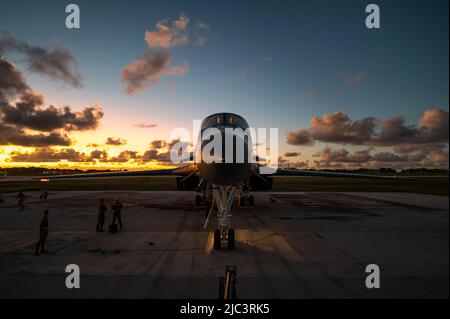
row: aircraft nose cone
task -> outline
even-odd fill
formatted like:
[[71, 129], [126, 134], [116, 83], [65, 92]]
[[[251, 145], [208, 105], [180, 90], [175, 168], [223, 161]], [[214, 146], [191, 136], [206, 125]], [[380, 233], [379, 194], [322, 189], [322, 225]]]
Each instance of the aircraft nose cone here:
[[198, 167], [200, 176], [210, 183], [223, 186], [230, 185], [234, 185], [239, 183], [249, 176], [250, 172], [249, 164], [243, 163], [212, 163], [208, 164], [204, 163], [198, 164]]
[[234, 133], [226, 127], [221, 127], [216, 129], [216, 134], [209, 139], [202, 141], [201, 148], [201, 161], [198, 166], [201, 177], [214, 184], [221, 185], [233, 185], [243, 181], [249, 175], [252, 156], [252, 151], [249, 147], [249, 142], [251, 139], [245, 137], [245, 135]]

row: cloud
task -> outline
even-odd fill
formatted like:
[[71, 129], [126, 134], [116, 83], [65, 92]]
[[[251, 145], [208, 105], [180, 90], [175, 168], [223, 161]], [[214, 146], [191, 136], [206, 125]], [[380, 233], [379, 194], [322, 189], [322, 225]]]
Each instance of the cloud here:
[[16, 66], [5, 59], [0, 55], [0, 103], [5, 103], [8, 99], [13, 98], [18, 95], [29, 90], [29, 88], [25, 81], [23, 76]]
[[71, 108], [68, 106], [58, 108], [51, 105], [44, 108], [44, 97], [41, 95], [30, 93], [22, 96], [21, 100], [16, 102], [15, 106], [8, 104], [0, 106], [0, 117], [4, 123], [14, 125], [39, 131], [48, 132], [57, 129], [63, 129], [67, 131], [80, 131], [96, 129], [103, 115], [101, 108], [97, 105], [90, 106], [85, 108], [80, 112], [72, 112]]
[[176, 144], [180, 142], [180, 139], [175, 139], [171, 141], [169, 141], [161, 139], [156, 139], [158, 140], [153, 140], [150, 144], [150, 148], [151, 150], [160, 149], [164, 149], [169, 150]]
[[10, 158], [6, 161], [13, 162], [43, 162], [52, 163], [64, 161], [75, 163], [89, 163], [93, 164], [98, 163], [126, 163], [134, 161], [139, 161], [142, 157], [135, 151], [124, 151], [120, 153], [117, 156], [109, 157], [107, 152], [104, 150], [95, 150], [89, 153], [79, 152], [72, 148], [54, 149], [50, 147], [38, 148], [31, 152], [22, 152], [14, 151], [9, 154]]
[[[160, 82], [161, 77], [166, 76], [181, 76], [189, 72], [190, 67], [186, 61], [180, 65], [171, 66], [172, 55], [169, 50], [177, 46], [183, 46], [190, 43], [189, 28], [190, 18], [182, 12], [179, 18], [170, 23], [166, 20], [159, 21], [156, 26], [154, 31], [145, 31], [145, 38], [148, 48], [147, 52], [129, 64], [122, 70], [121, 75], [122, 80], [126, 85], [124, 93], [131, 95]], [[198, 21], [195, 26], [194, 43], [200, 46], [205, 44], [207, 40], [205, 35], [211, 32], [211, 27], [205, 23]], [[177, 84], [171, 83], [168, 88], [174, 89]]]
[[370, 154], [370, 150], [357, 151], [352, 154], [345, 149], [341, 149], [335, 150], [327, 146], [318, 153], [313, 156], [316, 157], [320, 157], [322, 162], [326, 162], [330, 163], [334, 162], [347, 163], [363, 163], [368, 161], [372, 159]]
[[157, 124], [145, 123], [137, 123], [133, 125], [134, 127], [141, 128], [153, 128], [157, 127]]
[[146, 151], [141, 158], [141, 161], [144, 163], [152, 161], [157, 161], [163, 163], [171, 162], [170, 153], [171, 149], [175, 144], [180, 143], [185, 143], [186, 148], [190, 144], [187, 142], [182, 142], [178, 139], [170, 141], [159, 139], [151, 142], [149, 146], [149, 150]]
[[449, 153], [448, 149], [446, 150], [436, 150], [430, 153], [430, 161], [439, 167], [447, 167], [448, 169], [449, 163]]
[[40, 147], [53, 145], [68, 146], [72, 144], [72, 140], [65, 134], [60, 132], [53, 132], [46, 134], [39, 133], [35, 134], [28, 133], [23, 130], [16, 127], [5, 125], [0, 121], [0, 145], [18, 145], [28, 147]]
[[130, 151], [129, 150], [121, 152], [118, 156], [117, 156], [107, 159], [108, 162], [115, 163], [125, 163], [129, 162], [133, 160], [140, 160], [141, 156], [139, 156], [138, 152], [134, 151]]
[[132, 95], [159, 82], [162, 76], [181, 76], [189, 71], [189, 67], [187, 63], [177, 66], [170, 66], [171, 60], [171, 56], [169, 52], [163, 51], [148, 51], [148, 52], [125, 67], [122, 71], [122, 80], [127, 86], [125, 90], [126, 94]]
[[394, 146], [394, 149], [396, 153], [404, 154], [409, 153], [420, 152], [424, 151], [429, 152], [437, 150], [444, 149], [449, 146], [447, 145], [449, 144], [441, 143], [432, 143], [428, 144], [423, 144], [425, 145], [417, 144], [399, 144]]
[[395, 153], [399, 155], [403, 158], [405, 158], [409, 161], [419, 161], [424, 162], [428, 165], [439, 167], [448, 167], [448, 156], [449, 152], [448, 148], [448, 144], [442, 143], [430, 143], [428, 144], [400, 144], [395, 146], [394, 149]]
[[321, 117], [314, 116], [310, 122], [310, 128], [288, 132], [287, 137], [287, 143], [291, 145], [313, 145], [315, 141], [331, 143], [342, 144], [377, 146], [394, 146], [400, 144], [448, 143], [448, 112], [440, 109], [430, 109], [425, 111], [419, 122], [419, 125], [406, 125], [404, 117], [401, 116], [388, 119], [384, 121], [371, 117], [364, 118], [360, 120], [353, 121], [346, 114], [341, 112], [337, 112], [330, 115], [326, 114]]
[[353, 86], [356, 86], [363, 82], [366, 79], [367, 75], [366, 73], [360, 73], [354, 75], [350, 74], [346, 75], [345, 78], [346, 83]]
[[404, 169], [421, 167], [440, 168], [448, 168], [448, 147], [445, 149], [434, 149], [424, 150], [413, 149], [409, 152], [401, 153], [386, 151], [379, 152], [372, 154], [374, 148], [356, 151], [352, 153], [345, 149], [335, 149], [327, 146], [313, 156], [315, 157], [314, 163], [316, 168], [347, 168], [347, 169], [364, 167], [371, 168], [389, 167], [397, 169]]
[[154, 150], [155, 149], [159, 149], [167, 147], [166, 146], [166, 144], [165, 140], [160, 139], [158, 140], [153, 140], [150, 144], [150, 149]]
[[297, 157], [301, 155], [301, 153], [299, 152], [287, 152], [283, 155], [286, 157]]
[[212, 30], [211, 26], [202, 21], [198, 21], [194, 24], [193, 33], [189, 34], [190, 19], [186, 14], [181, 13], [179, 18], [170, 23], [166, 20], [159, 21], [156, 25], [154, 31], [145, 31], [145, 40], [149, 48], [152, 49], [156, 48], [169, 49], [178, 46], [188, 45], [193, 37], [193, 43], [198, 46], [204, 46], [208, 40], [208, 36]]
[[299, 161], [291, 163], [289, 165], [290, 168], [295, 168], [299, 169], [306, 168], [309, 166], [309, 162], [307, 161]]
[[25, 61], [31, 71], [47, 76], [53, 79], [62, 81], [65, 83], [75, 87], [82, 87], [82, 80], [77, 71], [78, 65], [76, 60], [70, 51], [65, 48], [58, 46], [53, 46], [48, 48], [44, 48], [39, 46], [33, 46], [16, 39], [11, 35], [7, 33], [4, 33], [2, 38], [0, 38], [0, 54], [5, 54], [9, 52], [16, 52], [25, 56]]
[[10, 157], [7, 161], [14, 162], [58, 162], [63, 160], [71, 162], [92, 162], [93, 159], [83, 153], [77, 151], [72, 148], [68, 148], [60, 150], [55, 150], [51, 148], [39, 148], [32, 152], [21, 153], [17, 151], [10, 153]]
[[372, 159], [375, 161], [387, 163], [392, 162], [402, 162], [407, 161], [407, 157], [398, 155], [393, 153], [387, 152], [382, 152], [375, 154]]
[[122, 146], [127, 144], [127, 141], [124, 139], [118, 138], [108, 137], [105, 143], [106, 145], [115, 146]]
[[165, 163], [171, 162], [170, 156], [170, 152], [168, 151], [163, 152], [159, 152], [156, 150], [147, 150], [143, 155], [141, 159], [142, 162], [145, 163], [149, 162], [154, 161]]
[[[22, 151], [14, 151], [9, 154], [8, 162], [28, 162], [57, 163], [63, 161], [74, 163], [87, 163], [91, 165], [111, 163], [113, 164], [122, 163], [135, 164], [142, 165], [148, 163], [157, 163], [171, 165], [170, 150], [172, 146], [181, 141], [177, 139], [172, 141], [160, 140], [155, 140], [151, 142], [149, 148], [142, 155], [139, 151], [127, 150], [121, 152], [115, 156], [110, 156], [106, 150], [96, 149], [86, 152], [82, 152], [78, 151], [73, 148], [56, 148], [46, 145], [36, 145], [36, 148], [32, 151], [20, 152]], [[1, 139], [3, 135], [0, 135], [0, 141]], [[116, 139], [111, 139], [115, 141]], [[99, 146], [93, 145], [90, 146]]]
[[205, 45], [208, 40], [207, 35], [209, 35], [210, 34], [212, 30], [211, 26], [201, 21], [197, 21], [195, 25], [194, 38], [194, 42], [197, 46], [201, 46]]
[[174, 30], [182, 31], [186, 30], [187, 26], [189, 25], [190, 19], [183, 13], [181, 13], [179, 18], [178, 19], [173, 21], [172, 25]]
[[302, 129], [298, 129], [300, 130], [289, 132], [287, 134], [287, 138], [286, 140], [287, 144], [294, 145], [300, 145], [304, 146], [308, 145], [312, 145], [314, 144], [314, 140], [311, 136], [310, 132], [308, 130]]
[[281, 156], [279, 156], [278, 159], [278, 164], [283, 166], [284, 164], [289, 163], [289, 161]]
[[419, 131], [420, 139], [427, 143], [432, 141], [447, 142], [448, 144], [449, 132], [449, 113], [441, 109], [436, 108], [432, 108], [425, 111], [419, 122]]
[[9, 145], [32, 146], [38, 147], [55, 145], [66, 146], [71, 145], [72, 141], [66, 132], [90, 130], [97, 128], [103, 115], [101, 108], [97, 105], [90, 106], [85, 108], [80, 112], [73, 112], [69, 106], [62, 107], [46, 106], [45, 105], [43, 96], [33, 91], [27, 84], [21, 72], [10, 62], [0, 55], [0, 145]]
[[292, 162], [285, 159], [279, 156], [278, 163], [281, 168], [285, 168], [294, 169], [292, 168], [299, 169], [304, 169], [310, 166], [308, 161], [300, 161]]
[[101, 160], [99, 161], [104, 161], [108, 159], [108, 153], [104, 150], [100, 150], [97, 149], [92, 151], [91, 152], [89, 156], [91, 159]]
[[179, 18], [173, 21], [171, 27], [166, 20], [161, 21], [156, 24], [155, 31], [145, 31], [145, 40], [150, 48], [162, 48], [166, 49], [171, 48], [175, 46], [181, 45], [185, 45], [189, 43], [189, 38], [186, 32], [188, 26], [190, 21], [189, 17], [182, 13]]

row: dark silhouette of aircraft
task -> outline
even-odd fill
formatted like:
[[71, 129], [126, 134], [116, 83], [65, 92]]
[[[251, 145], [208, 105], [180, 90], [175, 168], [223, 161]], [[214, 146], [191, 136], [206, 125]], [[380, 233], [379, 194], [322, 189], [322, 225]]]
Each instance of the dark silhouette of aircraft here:
[[[231, 226], [231, 209], [237, 197], [241, 206], [247, 204], [254, 207], [254, 199], [250, 191], [272, 190], [272, 176], [311, 176], [365, 178], [397, 178], [393, 176], [384, 176], [304, 170], [290, 169], [274, 169], [271, 174], [261, 174], [260, 169], [267, 166], [264, 160], [253, 153], [253, 144], [247, 135], [241, 135], [237, 134], [233, 136], [231, 148], [226, 148], [225, 133], [227, 129], [240, 129], [244, 131], [249, 128], [247, 121], [241, 116], [231, 113], [216, 113], [205, 118], [201, 123], [200, 138], [209, 129], [213, 129], [221, 134], [222, 141], [221, 146], [221, 152], [214, 149], [214, 153], [203, 152], [207, 146], [213, 139], [212, 135], [205, 139], [200, 139], [195, 153], [189, 153], [189, 163], [173, 169], [128, 171], [50, 176], [46, 176], [45, 181], [56, 179], [87, 178], [152, 176], [177, 175], [177, 186], [178, 190], [194, 191], [198, 192], [195, 199], [196, 206], [205, 203], [207, 207], [205, 229], [215, 206], [217, 210], [217, 227], [214, 232], [214, 249], [220, 249], [223, 241], [227, 241], [228, 249], [235, 249], [235, 233]], [[227, 160], [227, 150], [232, 152], [231, 161]], [[244, 155], [244, 160], [238, 160], [239, 151]]]

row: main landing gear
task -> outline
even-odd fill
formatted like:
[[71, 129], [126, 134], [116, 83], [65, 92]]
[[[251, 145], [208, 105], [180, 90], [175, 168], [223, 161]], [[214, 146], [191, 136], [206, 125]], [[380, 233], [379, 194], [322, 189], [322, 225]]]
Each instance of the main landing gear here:
[[218, 211], [217, 213], [218, 221], [218, 228], [214, 232], [214, 248], [218, 250], [222, 248], [222, 241], [226, 241], [228, 249], [235, 249], [235, 233], [233, 229], [231, 229], [231, 209], [236, 196], [237, 188], [236, 186], [214, 186], [212, 190], [213, 202], [210, 208], [205, 224], [204, 228], [206, 228], [215, 203]]

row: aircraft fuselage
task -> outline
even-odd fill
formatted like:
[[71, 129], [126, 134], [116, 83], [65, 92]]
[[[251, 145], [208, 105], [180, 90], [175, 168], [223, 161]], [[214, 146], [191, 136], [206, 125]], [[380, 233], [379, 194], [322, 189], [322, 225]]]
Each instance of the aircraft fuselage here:
[[[249, 128], [248, 124], [241, 116], [230, 113], [218, 113], [209, 116], [202, 121], [201, 129], [200, 133], [202, 137], [197, 154], [197, 164], [199, 177], [212, 184], [224, 186], [236, 185], [248, 179], [251, 174], [251, 169], [257, 165], [252, 161], [253, 157], [252, 143], [250, 137], [237, 134], [232, 137], [232, 143], [227, 144], [226, 131], [241, 129], [243, 132]], [[210, 131], [220, 132], [220, 136], [214, 136], [214, 138], [219, 138], [221, 141], [216, 148], [210, 150], [208, 144], [212, 141], [213, 137], [205, 139]]]

